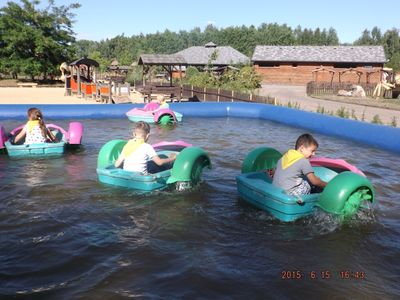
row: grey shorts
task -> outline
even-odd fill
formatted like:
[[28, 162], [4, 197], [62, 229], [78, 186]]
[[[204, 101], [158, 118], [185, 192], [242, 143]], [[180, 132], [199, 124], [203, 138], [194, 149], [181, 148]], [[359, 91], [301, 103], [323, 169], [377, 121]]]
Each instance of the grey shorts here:
[[310, 194], [311, 190], [311, 187], [309, 183], [305, 180], [303, 180], [301, 184], [293, 188], [289, 191], [288, 192], [289, 195], [299, 196], [303, 195]]

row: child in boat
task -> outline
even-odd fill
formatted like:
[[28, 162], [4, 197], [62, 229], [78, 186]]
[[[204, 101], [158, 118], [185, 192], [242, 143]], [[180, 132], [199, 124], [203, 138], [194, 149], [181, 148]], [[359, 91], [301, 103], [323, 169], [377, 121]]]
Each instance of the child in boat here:
[[149, 124], [143, 121], [138, 121], [134, 127], [133, 134], [134, 138], [128, 141], [115, 163], [114, 166], [118, 168], [123, 164], [123, 169], [129, 171], [135, 172], [139, 172], [145, 175], [149, 173], [147, 165], [148, 161], [153, 161], [157, 166], [161, 166], [174, 161], [177, 155], [172, 154], [167, 158], [160, 158], [156, 153], [152, 146], [146, 142], [148, 139], [150, 132], [150, 128]]
[[277, 163], [277, 166], [273, 178], [273, 184], [285, 190], [287, 194], [292, 195], [299, 196], [311, 193], [311, 188], [310, 183], [315, 186], [323, 188], [328, 184], [315, 175], [309, 160], [315, 153], [318, 147], [317, 141], [309, 134], [304, 134], [299, 136], [296, 142], [295, 149], [291, 149], [286, 152]]
[[43, 143], [50, 141], [52, 142], [56, 142], [56, 138], [49, 129], [47, 129], [43, 120], [43, 113], [37, 108], [33, 107], [27, 110], [28, 121], [21, 131], [17, 134], [14, 140], [14, 143], [18, 143], [21, 139], [25, 137], [24, 144], [28, 144]]
[[157, 100], [160, 106], [159, 107], [157, 110], [162, 109], [168, 109], [169, 107], [169, 105], [166, 100], [164, 96], [160, 95], [158, 95], [157, 98]]

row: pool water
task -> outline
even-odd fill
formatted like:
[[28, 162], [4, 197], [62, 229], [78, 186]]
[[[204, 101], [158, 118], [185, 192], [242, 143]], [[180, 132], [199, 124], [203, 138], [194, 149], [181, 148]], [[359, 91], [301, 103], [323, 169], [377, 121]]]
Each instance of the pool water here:
[[[192, 190], [179, 193], [165, 191], [144, 195], [137, 194], [130, 190], [105, 185], [98, 182], [96, 172], [97, 154], [102, 145], [111, 139], [130, 138], [132, 124], [126, 119], [81, 120], [85, 127], [82, 149], [58, 159], [10, 160], [5, 154], [0, 157], [0, 296], [5, 298], [54, 299], [116, 299], [132, 297], [156, 299], [204, 298], [267, 299], [313, 298], [382, 299], [396, 298], [399, 294], [400, 263], [400, 195], [398, 155], [345, 140], [314, 134], [320, 144], [318, 155], [344, 159], [364, 171], [376, 189], [377, 206], [362, 212], [349, 222], [341, 224], [333, 216], [320, 212], [292, 223], [282, 223], [264, 212], [245, 204], [237, 195], [235, 177], [240, 171], [242, 161], [248, 152], [257, 146], [272, 146], [282, 152], [291, 147], [304, 130], [262, 120], [231, 118], [187, 118], [175, 128], [152, 127], [150, 142], [182, 140], [203, 148], [209, 153], [213, 166], [213, 170], [204, 170], [202, 183]], [[9, 130], [19, 125], [19, 121], [6, 121], [1, 124]], [[46, 120], [63, 127], [68, 129], [68, 120]]]

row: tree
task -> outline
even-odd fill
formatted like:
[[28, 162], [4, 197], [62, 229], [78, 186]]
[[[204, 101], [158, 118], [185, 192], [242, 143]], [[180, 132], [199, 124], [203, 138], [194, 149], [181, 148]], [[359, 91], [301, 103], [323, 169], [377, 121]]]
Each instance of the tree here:
[[373, 40], [372, 38], [369, 30], [365, 29], [362, 33], [361, 37], [354, 42], [355, 45], [371, 45], [373, 44]]
[[385, 52], [388, 58], [391, 59], [393, 55], [400, 52], [400, 41], [399, 30], [394, 28], [386, 31], [383, 38]]
[[327, 34], [326, 45], [339, 45], [339, 41], [336, 30], [335, 29], [331, 27], [329, 29]]
[[374, 45], [378, 45], [382, 43], [382, 35], [380, 29], [376, 26], [372, 29], [371, 34], [372, 41]]
[[71, 45], [75, 40], [72, 28], [74, 14], [70, 11], [79, 8], [80, 4], [76, 3], [65, 6], [55, 6], [54, 0], [48, 0], [48, 6], [41, 10], [36, 7], [40, 4], [40, 0], [21, 0], [21, 5], [14, 2], [8, 2], [6, 6], [0, 9], [0, 70], [17, 74], [21, 72], [31, 76], [33, 80], [34, 77], [40, 75], [55, 74], [58, 70], [59, 64], [70, 59], [73, 49]]

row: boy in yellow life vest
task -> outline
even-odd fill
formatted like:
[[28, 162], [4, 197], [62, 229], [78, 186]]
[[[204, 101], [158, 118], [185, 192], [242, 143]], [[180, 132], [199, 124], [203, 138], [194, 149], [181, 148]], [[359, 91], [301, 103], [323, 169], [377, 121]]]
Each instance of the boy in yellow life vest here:
[[287, 194], [292, 195], [299, 196], [311, 193], [311, 188], [310, 183], [315, 186], [323, 188], [328, 184], [315, 175], [309, 160], [315, 153], [318, 147], [318, 142], [309, 134], [304, 134], [299, 136], [296, 142], [295, 149], [291, 149], [286, 152], [277, 163], [277, 166], [273, 178], [273, 184], [285, 190]]
[[149, 137], [150, 132], [150, 128], [149, 124], [143, 121], [141, 121], [136, 123], [133, 132], [133, 139], [129, 140], [128, 142], [124, 147], [121, 153], [118, 158], [115, 162], [114, 166], [118, 168], [123, 165], [123, 169], [129, 171], [135, 172], [139, 172], [145, 175], [149, 174], [147, 167], [147, 163], [152, 160], [156, 165], [160, 166], [174, 161], [177, 155], [172, 154], [167, 158], [160, 158], [156, 153], [154, 149], [150, 144], [146, 143]]

